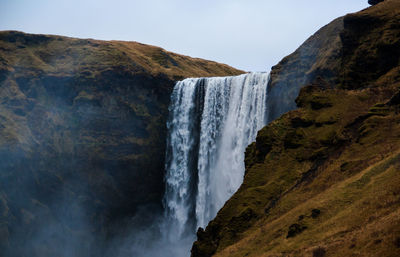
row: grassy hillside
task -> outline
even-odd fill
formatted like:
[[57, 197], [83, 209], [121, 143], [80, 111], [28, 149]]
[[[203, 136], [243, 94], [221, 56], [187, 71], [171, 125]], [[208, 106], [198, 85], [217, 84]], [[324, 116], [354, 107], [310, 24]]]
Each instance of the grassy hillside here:
[[77, 252], [72, 256], [101, 256], [102, 249], [100, 245], [92, 246], [93, 241], [102, 242], [98, 237], [109, 240], [117, 230], [114, 223], [122, 223], [133, 216], [143, 204], [155, 205], [151, 213], [160, 211], [164, 187], [163, 183], [166, 127], [170, 94], [176, 80], [188, 77], [234, 75], [244, 73], [226, 65], [171, 53], [160, 48], [133, 42], [103, 41], [88, 39], [79, 39], [56, 36], [27, 34], [13, 31], [0, 32], [0, 256], [63, 256], [71, 256], [71, 249]]
[[244, 73], [224, 64], [172, 53], [158, 47], [142, 44], [137, 42], [121, 41], [105, 41], [90, 39], [81, 39], [49, 35], [27, 34], [15, 31], [1, 31], [0, 36], [0, 68], [3, 78], [7, 73], [20, 70], [29, 70], [31, 74], [47, 73], [57, 76], [74, 75], [79, 72], [88, 77], [93, 77], [103, 72], [117, 68], [123, 73], [134, 74], [143, 73], [154, 76], [162, 75], [175, 80], [180, 80], [187, 77], [202, 77], [236, 75]]
[[[275, 81], [282, 79], [287, 86], [303, 87], [296, 101], [298, 109], [287, 113], [271, 123], [259, 132], [255, 142], [246, 149], [246, 171], [243, 184], [205, 229], [197, 231], [198, 241], [193, 244], [192, 256], [391, 256], [400, 256], [400, 59], [400, 26], [400, 2], [389, 0], [358, 13], [344, 16], [343, 27], [332, 40], [340, 39], [340, 54], [327, 50], [325, 59], [333, 58], [330, 66], [335, 73], [322, 72], [308, 84], [299, 86], [295, 77], [289, 75], [296, 72], [294, 66], [279, 74]], [[278, 67], [285, 67], [285, 63], [298, 61], [297, 53], [284, 59]], [[319, 66], [326, 68], [326, 63], [315, 63], [314, 70], [321, 70]]]

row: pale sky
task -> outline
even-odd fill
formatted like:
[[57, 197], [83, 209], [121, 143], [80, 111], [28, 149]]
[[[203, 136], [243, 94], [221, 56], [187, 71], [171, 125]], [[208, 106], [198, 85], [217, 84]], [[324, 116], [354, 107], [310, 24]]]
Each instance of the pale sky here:
[[338, 17], [368, 7], [367, 0], [238, 0], [93, 0], [0, 0], [0, 30], [16, 30], [31, 33], [53, 34], [83, 38], [136, 41], [161, 47], [167, 50], [182, 54], [221, 62], [246, 71], [269, 71], [271, 66], [277, 64], [282, 58], [291, 53], [303, 42], [321, 27]]

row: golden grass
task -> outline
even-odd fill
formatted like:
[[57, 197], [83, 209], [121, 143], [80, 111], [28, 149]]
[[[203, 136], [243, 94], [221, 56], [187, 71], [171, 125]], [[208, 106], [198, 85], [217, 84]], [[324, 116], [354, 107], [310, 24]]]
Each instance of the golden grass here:
[[87, 77], [93, 77], [99, 73], [107, 70], [116, 68], [122, 71], [132, 73], [144, 73], [155, 76], [163, 75], [173, 79], [180, 79], [188, 77], [202, 77], [217, 76], [238, 75], [245, 72], [233, 68], [227, 65], [198, 58], [193, 58], [169, 52], [159, 47], [147, 45], [135, 42], [117, 41], [105, 41], [89, 39], [80, 39], [57, 36], [28, 34], [12, 31], [1, 31], [0, 36], [0, 69], [13, 71], [20, 68], [36, 72], [40, 71], [52, 74], [56, 76], [63, 76], [80, 72], [85, 72]]
[[[358, 252], [363, 256], [394, 256], [399, 250], [394, 242], [400, 235], [400, 231], [388, 226], [386, 219], [391, 216], [393, 224], [399, 224], [400, 190], [400, 117], [395, 108], [386, 107], [385, 115], [370, 111], [379, 103], [386, 102], [390, 97], [388, 93], [397, 91], [396, 87], [386, 88], [378, 93], [378, 89], [350, 90], [335, 89], [325, 90], [312, 87], [303, 89], [299, 97], [302, 108], [288, 113], [261, 130], [257, 137], [257, 143], [248, 147], [246, 157], [246, 174], [242, 186], [226, 204], [207, 228], [205, 237], [210, 236], [207, 232], [217, 228], [217, 236], [211, 237], [210, 241], [218, 239], [218, 247], [215, 256], [312, 256], [315, 248], [325, 252], [326, 256], [350, 256]], [[289, 227], [294, 224], [298, 224], [306, 229], [293, 237], [287, 238]], [[313, 109], [313, 103], [319, 101], [330, 104], [321, 109]], [[293, 127], [292, 122], [299, 119], [307, 121], [304, 126]], [[317, 218], [311, 218], [312, 209], [318, 209], [321, 213]], [[250, 211], [254, 214], [252, 219], [245, 219], [244, 213]], [[265, 154], [261, 149], [271, 149]], [[238, 219], [243, 221], [237, 224]]]

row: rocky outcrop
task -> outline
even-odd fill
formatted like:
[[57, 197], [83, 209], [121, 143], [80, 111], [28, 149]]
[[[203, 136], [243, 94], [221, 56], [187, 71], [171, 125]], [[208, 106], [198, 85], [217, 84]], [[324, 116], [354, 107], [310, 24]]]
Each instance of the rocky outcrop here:
[[306, 41], [292, 54], [286, 57], [271, 69], [270, 79], [268, 87], [268, 96], [270, 100], [268, 108], [269, 112], [268, 116], [270, 121], [274, 120], [284, 113], [296, 108], [295, 100], [298, 95], [301, 88], [305, 85], [311, 83], [320, 77], [323, 77], [326, 83], [333, 84], [337, 82], [340, 65], [340, 59], [342, 46], [342, 42], [340, 36], [340, 32], [343, 31], [343, 17], [337, 19], [321, 29]]
[[[382, 31], [390, 31], [397, 28], [396, 19], [389, 15], [373, 15], [382, 10], [387, 10], [389, 5], [393, 5], [392, 1], [364, 10], [361, 15], [357, 14], [352, 14], [339, 18], [322, 28], [301, 45], [294, 53], [286, 57], [272, 68], [268, 91], [270, 99], [268, 112], [269, 122], [286, 112], [296, 108], [295, 100], [301, 88], [322, 78], [324, 82], [318, 81], [328, 87], [339, 84], [345, 87], [367, 87], [366, 83], [374, 81], [384, 74], [398, 63], [399, 47], [397, 42], [391, 42], [393, 36], [385, 34], [381, 35]], [[372, 77], [364, 77], [364, 73]], [[360, 42], [368, 42], [361, 45]]]
[[[400, 38], [400, 2], [387, 0], [380, 4], [355, 14], [351, 14], [334, 21], [308, 40], [293, 54], [287, 57], [271, 71], [270, 93], [278, 97], [292, 99], [297, 96], [296, 101], [297, 109], [284, 114], [259, 131], [256, 141], [247, 148], [245, 160], [246, 171], [243, 184], [205, 229], [200, 229], [192, 249], [192, 256], [350, 256], [355, 253], [364, 256], [397, 256], [400, 252], [397, 242], [400, 237], [400, 220], [398, 214], [400, 203], [397, 196], [399, 192], [400, 150], [399, 144], [400, 122], [399, 107], [397, 103], [400, 80], [400, 54], [397, 49]], [[312, 58], [312, 62], [303, 61], [302, 51]], [[286, 110], [277, 109], [272, 113], [273, 117]], [[323, 34], [330, 37], [317, 38]], [[290, 91], [299, 92], [298, 96]]]
[[[94, 235], [111, 239], [116, 224], [124, 221], [135, 214], [137, 209], [144, 204], [154, 205], [155, 212], [160, 209], [164, 186], [163, 182], [166, 129], [170, 93], [176, 80], [188, 77], [236, 75], [242, 72], [225, 65], [175, 54], [159, 48], [134, 42], [102, 41], [87, 39], [78, 39], [55, 36], [26, 34], [19, 32], [7, 31], [0, 34], [0, 256], [55, 256], [65, 251], [65, 256], [89, 256], [88, 252], [100, 257], [101, 247], [96, 245], [98, 252], [89, 249]], [[67, 253], [74, 248], [76, 254]]]
[[375, 5], [379, 3], [385, 1], [383, 0], [368, 0], [368, 3], [371, 5]]

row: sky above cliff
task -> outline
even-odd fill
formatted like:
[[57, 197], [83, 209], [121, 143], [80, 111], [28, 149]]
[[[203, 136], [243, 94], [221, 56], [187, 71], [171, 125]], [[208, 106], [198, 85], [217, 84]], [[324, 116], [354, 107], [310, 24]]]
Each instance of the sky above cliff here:
[[321, 27], [338, 17], [368, 7], [367, 0], [310, 0], [306, 1], [282, 0], [277, 1], [267, 0], [164, 0], [85, 0], [34, 0], [0, 0], [0, 30], [18, 30], [30, 33], [57, 34], [74, 37], [110, 40], [129, 40], [159, 46], [173, 52], [220, 62], [249, 71], [269, 71], [270, 67], [292, 52], [303, 42]]

